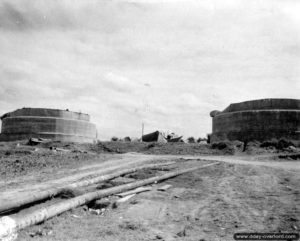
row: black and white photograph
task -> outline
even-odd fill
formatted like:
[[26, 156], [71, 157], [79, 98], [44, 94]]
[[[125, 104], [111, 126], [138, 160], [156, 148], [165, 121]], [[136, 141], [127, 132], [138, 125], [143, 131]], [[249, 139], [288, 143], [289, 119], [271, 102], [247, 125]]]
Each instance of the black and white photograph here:
[[300, 0], [0, 0], [0, 241], [215, 241], [260, 240], [299, 241], [300, 225]]

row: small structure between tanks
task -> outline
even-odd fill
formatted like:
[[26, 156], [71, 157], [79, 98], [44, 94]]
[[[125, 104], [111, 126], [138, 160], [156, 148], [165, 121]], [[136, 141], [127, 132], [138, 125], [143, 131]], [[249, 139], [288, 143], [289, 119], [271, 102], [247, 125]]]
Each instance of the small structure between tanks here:
[[12, 112], [7, 113], [1, 116], [2, 124], [0, 137], [0, 141], [11, 141], [22, 140], [32, 138], [42, 138], [62, 141], [88, 143], [94, 142], [97, 138], [96, 126], [90, 122], [90, 115], [66, 110], [38, 108], [22, 108]]
[[210, 136], [210, 141], [214, 142], [230, 140], [230, 141], [237, 140], [246, 142], [254, 140], [261, 141], [271, 140], [272, 138], [279, 139], [284, 138], [290, 140], [300, 140], [300, 100], [296, 99], [261, 99], [259, 100], [255, 100], [231, 104], [224, 111], [213, 111], [209, 114], [212, 118], [212, 133]]
[[179, 136], [175, 134], [174, 133], [169, 131], [170, 132], [166, 132], [158, 131], [158, 130], [156, 131], [142, 136], [142, 141], [147, 142], [158, 142], [162, 143], [173, 142], [179, 142], [182, 138], [182, 136]]

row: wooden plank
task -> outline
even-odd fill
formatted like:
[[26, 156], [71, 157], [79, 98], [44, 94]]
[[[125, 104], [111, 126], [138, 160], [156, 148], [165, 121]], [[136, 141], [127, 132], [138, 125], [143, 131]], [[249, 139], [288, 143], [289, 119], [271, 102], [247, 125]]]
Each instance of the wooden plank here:
[[172, 187], [172, 185], [167, 184], [163, 186], [157, 188], [157, 190], [162, 191], [166, 191], [168, 189]]
[[123, 197], [127, 196], [128, 195], [135, 194], [148, 191], [152, 190], [152, 187], [140, 187], [138, 188], [137, 188], [133, 190], [121, 193], [116, 194], [116, 196]]
[[132, 195], [128, 195], [118, 200], [117, 199], [117, 203], [121, 203], [125, 202], [137, 194], [130, 194]]

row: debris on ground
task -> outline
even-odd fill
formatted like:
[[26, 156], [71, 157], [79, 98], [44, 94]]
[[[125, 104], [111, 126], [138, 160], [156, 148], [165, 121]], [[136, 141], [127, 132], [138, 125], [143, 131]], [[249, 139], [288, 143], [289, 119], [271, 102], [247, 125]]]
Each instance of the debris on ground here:
[[45, 236], [51, 236], [53, 234], [53, 230], [46, 230], [48, 229], [44, 230], [39, 229], [33, 232], [29, 232], [28, 235], [33, 238], [33, 237], [37, 237], [38, 235], [38, 237]]
[[99, 209], [95, 209], [89, 208], [89, 212], [92, 214], [98, 215], [102, 214], [102, 211]]
[[[30, 138], [28, 142], [28, 145], [33, 145], [31, 146], [36, 145], [37, 145], [41, 143], [48, 143], [52, 141], [51, 139], [39, 138]], [[18, 144], [20, 145], [19, 142]]]
[[167, 185], [163, 185], [163, 186], [157, 188], [157, 190], [161, 191], [165, 191], [173, 186], [168, 184]]
[[152, 187], [139, 187], [133, 190], [117, 194], [115, 195], [117, 196], [124, 197], [132, 194], [136, 194], [149, 191], [152, 190]]
[[185, 237], [186, 235], [186, 229], [184, 226], [183, 230], [182, 230], [176, 234], [178, 237]]
[[52, 145], [49, 149], [53, 151], [62, 152], [70, 152], [70, 150], [56, 147], [52, 147]]
[[122, 198], [121, 198], [116, 201], [118, 203], [122, 203], [127, 201], [136, 195], [137, 194], [131, 194], [126, 196]]
[[163, 143], [172, 142], [172, 143], [176, 142], [180, 142], [183, 136], [176, 135], [174, 132], [170, 131], [158, 131], [158, 130], [156, 131], [142, 136], [142, 141], [147, 142], [154, 142]]

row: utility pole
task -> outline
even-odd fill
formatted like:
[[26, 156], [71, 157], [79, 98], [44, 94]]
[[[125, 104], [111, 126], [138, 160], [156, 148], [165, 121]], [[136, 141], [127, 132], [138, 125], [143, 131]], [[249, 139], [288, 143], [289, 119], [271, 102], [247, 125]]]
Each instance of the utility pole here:
[[144, 123], [142, 121], [142, 133], [141, 142], [143, 142], [144, 128]]

